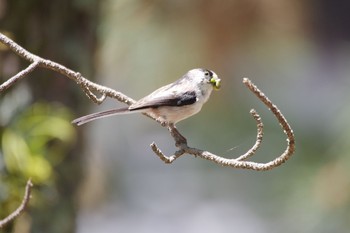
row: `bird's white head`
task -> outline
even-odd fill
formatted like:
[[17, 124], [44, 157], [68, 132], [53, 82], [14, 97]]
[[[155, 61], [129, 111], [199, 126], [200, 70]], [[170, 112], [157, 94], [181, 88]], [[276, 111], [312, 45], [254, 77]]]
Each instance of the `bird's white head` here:
[[194, 82], [198, 84], [204, 85], [209, 84], [216, 90], [219, 90], [221, 86], [221, 79], [219, 79], [216, 73], [210, 70], [201, 68], [196, 68], [198, 69], [193, 69], [189, 71], [188, 72], [185, 76], [186, 76], [192, 80]]

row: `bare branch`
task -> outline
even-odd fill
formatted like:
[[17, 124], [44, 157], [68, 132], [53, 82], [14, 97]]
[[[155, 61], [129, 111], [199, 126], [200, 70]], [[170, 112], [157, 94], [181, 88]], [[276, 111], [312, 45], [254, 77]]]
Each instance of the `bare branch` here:
[[[255, 144], [244, 154], [234, 159], [228, 159], [203, 150], [189, 147], [187, 143], [187, 139], [179, 132], [173, 124], [167, 125], [163, 122], [160, 122], [145, 113], [145, 115], [155, 120], [163, 126], [167, 126], [168, 129], [175, 142], [175, 146], [179, 148], [173, 155], [168, 157], [164, 155], [155, 143], [151, 143], [151, 148], [160, 159], [166, 163], [171, 163], [184, 154], [188, 154], [200, 157], [214, 162], [221, 165], [237, 168], [251, 169], [259, 171], [264, 170], [268, 170], [278, 166], [288, 160], [295, 150], [295, 141], [293, 131], [283, 115], [280, 111], [248, 78], [244, 78], [243, 82], [271, 111], [276, 117], [287, 137], [287, 147], [281, 155], [272, 161], [265, 163], [259, 163], [246, 160], [254, 155], [261, 144], [263, 136], [263, 125], [260, 117], [254, 109], [250, 111], [257, 124], [257, 136]], [[1, 85], [0, 86], [0, 92], [11, 86], [17, 81], [21, 79], [37, 67], [49, 69], [62, 74], [77, 83], [82, 89], [90, 100], [98, 104], [102, 103], [107, 97], [112, 98], [129, 105], [136, 101], [122, 93], [101, 85], [92, 82], [83, 77], [80, 73], [71, 70], [55, 62], [41, 58], [29, 52], [21, 47], [13, 41], [0, 33], [0, 42], [8, 46], [14, 53], [31, 62], [31, 65]], [[98, 97], [93, 92], [96, 92], [102, 96]]]
[[[14, 76], [6, 82], [0, 85], [0, 92], [7, 89], [11, 86], [17, 81], [21, 79], [26, 75], [38, 67], [49, 69], [59, 73], [76, 82], [83, 90], [87, 95], [89, 99], [96, 103], [102, 103], [107, 96], [129, 105], [136, 101], [125, 95], [110, 88], [99, 85], [90, 81], [85, 78], [78, 72], [69, 69], [62, 65], [46, 59], [44, 59], [33, 54], [26, 50], [10, 39], [4, 35], [0, 33], [0, 42], [6, 45], [15, 53], [26, 60], [32, 63], [29, 67], [21, 72]], [[96, 95], [92, 91], [98, 92], [102, 97], [97, 99]]]
[[19, 215], [23, 213], [27, 206], [29, 202], [31, 195], [31, 188], [34, 186], [29, 178], [26, 185], [24, 197], [23, 197], [21, 205], [13, 212], [8, 216], [2, 220], [0, 220], [0, 229], [2, 228], [9, 223], [19, 216]]
[[266, 97], [264, 93], [259, 90], [248, 78], [244, 78], [243, 83], [269, 108], [276, 117], [282, 128], [287, 136], [287, 148], [278, 158], [266, 163], [260, 163], [249, 161], [243, 161], [255, 154], [262, 141], [263, 135], [263, 124], [260, 117], [253, 108], [250, 112], [257, 123], [257, 138], [253, 147], [244, 154], [235, 159], [228, 159], [214, 154], [210, 152], [199, 149], [189, 147], [186, 142], [187, 141], [177, 130], [173, 125], [169, 126], [168, 128], [175, 141], [176, 146], [181, 149], [169, 157], [165, 156], [157, 146], [153, 142], [151, 145], [152, 150], [166, 163], [171, 163], [184, 154], [188, 154], [200, 157], [214, 162], [223, 166], [227, 166], [237, 168], [249, 169], [259, 171], [269, 170], [280, 165], [289, 159], [295, 150], [295, 140], [293, 131], [283, 115], [277, 107]]

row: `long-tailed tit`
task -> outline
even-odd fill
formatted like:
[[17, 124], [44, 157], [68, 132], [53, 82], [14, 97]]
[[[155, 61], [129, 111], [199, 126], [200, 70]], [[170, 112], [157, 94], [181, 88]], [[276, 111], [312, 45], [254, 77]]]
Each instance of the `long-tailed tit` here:
[[155, 118], [156, 120], [165, 124], [174, 124], [191, 116], [199, 112], [204, 104], [208, 99], [213, 89], [219, 90], [221, 83], [221, 81], [215, 73], [211, 70], [198, 68], [199, 69], [193, 69], [189, 71], [180, 79], [172, 83], [162, 87], [127, 107], [108, 110], [107, 111], [99, 112], [77, 118], [72, 123], [79, 125], [81, 125], [94, 120], [114, 115], [120, 114], [141, 112], [142, 113], [146, 113]]

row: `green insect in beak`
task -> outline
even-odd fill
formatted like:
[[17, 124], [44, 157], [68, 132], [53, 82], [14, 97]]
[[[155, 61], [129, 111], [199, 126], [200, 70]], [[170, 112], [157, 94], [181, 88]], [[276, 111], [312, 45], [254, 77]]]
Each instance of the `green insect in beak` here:
[[212, 83], [215, 90], [219, 90], [221, 86], [221, 79], [219, 79], [217, 75], [214, 75], [210, 80], [211, 84]]

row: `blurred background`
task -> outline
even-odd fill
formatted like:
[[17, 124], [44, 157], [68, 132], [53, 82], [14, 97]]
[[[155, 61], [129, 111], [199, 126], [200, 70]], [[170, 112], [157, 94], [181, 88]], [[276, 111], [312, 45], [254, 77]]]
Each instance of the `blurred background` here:
[[[39, 68], [0, 96], [0, 218], [5, 217], [18, 206], [23, 195], [26, 180], [31, 176], [35, 185], [29, 209], [1, 232], [76, 232], [81, 233], [114, 232], [347, 232], [350, 227], [350, 123], [349, 91], [350, 83], [350, 2], [345, 0], [294, 1], [282, 0], [248, 1], [237, 0], [225, 1], [195, 0], [191, 1], [127, 0], [102, 1], [84, 0], [0, 0], [0, 30], [28, 50], [42, 57], [55, 61], [83, 74], [87, 78], [122, 92], [137, 100], [157, 88], [177, 79], [192, 68], [202, 67], [214, 70], [222, 80], [222, 90], [213, 92], [211, 98], [199, 114], [178, 124], [179, 130], [188, 138], [190, 146], [204, 149], [229, 158], [237, 157], [251, 147], [256, 138], [256, 126], [248, 111], [253, 107], [261, 114], [265, 127], [265, 137], [261, 148], [251, 160], [265, 163], [280, 155], [286, 147], [286, 139], [275, 118], [242, 84], [242, 77], [248, 77], [280, 108], [295, 131], [297, 145], [295, 155], [283, 165], [270, 171], [260, 172], [228, 168], [191, 156], [184, 156], [170, 165], [165, 164], [151, 151], [149, 144], [154, 140], [167, 155], [175, 151], [174, 143], [166, 129], [142, 115], [120, 116], [101, 120], [79, 127], [71, 126], [70, 121], [82, 115], [123, 105], [113, 100], [107, 100], [100, 106], [93, 105], [75, 83], [56, 73]], [[29, 64], [0, 45], [0, 81], [3, 82]]]

